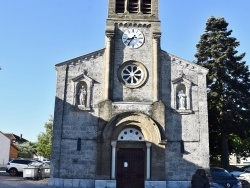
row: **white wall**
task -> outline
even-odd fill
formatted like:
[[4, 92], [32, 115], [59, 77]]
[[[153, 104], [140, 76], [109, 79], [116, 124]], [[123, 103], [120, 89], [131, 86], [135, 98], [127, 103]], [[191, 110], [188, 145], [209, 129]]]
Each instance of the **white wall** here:
[[9, 162], [10, 146], [11, 142], [9, 138], [8, 138], [0, 132], [0, 167], [6, 167], [7, 163]]
[[244, 158], [240, 158], [238, 161], [237, 158], [236, 154], [231, 154], [229, 160], [230, 158], [230, 165], [235, 165], [239, 166], [250, 165], [250, 157]]

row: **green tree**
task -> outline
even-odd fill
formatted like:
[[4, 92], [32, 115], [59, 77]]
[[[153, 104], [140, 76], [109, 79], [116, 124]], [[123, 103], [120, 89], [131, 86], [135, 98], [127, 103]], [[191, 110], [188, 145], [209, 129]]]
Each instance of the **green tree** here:
[[[199, 43], [197, 45], [197, 52], [195, 55], [198, 64], [209, 69], [209, 72], [207, 76], [208, 108], [208, 114], [210, 135], [210, 153], [212, 158], [220, 158], [221, 164], [224, 168], [228, 168], [229, 162], [229, 154], [233, 151], [231, 145], [229, 143], [229, 137], [232, 133], [242, 138], [247, 134], [247, 123], [249, 126], [250, 90], [250, 75], [248, 67], [243, 59], [246, 53], [244, 53], [237, 55], [238, 51], [236, 49], [240, 44], [236, 38], [230, 36], [233, 31], [227, 29], [228, 24], [224, 18], [220, 18], [210, 17], [207, 21], [205, 31], [205, 33], [201, 35]], [[235, 139], [231, 139], [232, 142]]]
[[51, 154], [52, 140], [53, 129], [52, 131], [53, 123], [53, 117], [50, 117], [48, 121], [49, 122], [46, 122], [44, 126], [45, 130], [45, 132], [41, 132], [38, 136], [37, 146], [36, 148], [38, 155], [42, 156], [46, 158], [50, 158]]
[[33, 158], [33, 154], [35, 154], [35, 143], [29, 142], [25, 142], [20, 144], [18, 143], [15, 145], [19, 148], [18, 157], [25, 158]]
[[232, 149], [232, 152], [237, 154], [238, 157], [242, 158], [249, 157], [250, 153], [250, 138], [248, 137], [244, 138], [237, 136], [239, 135], [234, 134], [230, 134], [230, 136], [229, 137]]

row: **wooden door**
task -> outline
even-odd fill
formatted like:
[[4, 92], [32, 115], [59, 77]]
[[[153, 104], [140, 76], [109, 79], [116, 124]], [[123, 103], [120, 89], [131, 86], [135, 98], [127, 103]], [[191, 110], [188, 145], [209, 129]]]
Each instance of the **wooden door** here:
[[120, 148], [117, 152], [117, 176], [116, 180], [117, 182], [117, 188], [144, 188], [144, 181], [145, 161], [145, 154], [142, 148]]

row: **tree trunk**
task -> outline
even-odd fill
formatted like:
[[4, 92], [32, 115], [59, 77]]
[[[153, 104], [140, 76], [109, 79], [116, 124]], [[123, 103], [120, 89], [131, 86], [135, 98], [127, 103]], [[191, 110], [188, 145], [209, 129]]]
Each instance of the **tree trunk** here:
[[222, 147], [221, 164], [223, 168], [228, 169], [229, 167], [229, 156], [228, 141], [228, 137], [227, 133], [223, 132], [222, 133]]

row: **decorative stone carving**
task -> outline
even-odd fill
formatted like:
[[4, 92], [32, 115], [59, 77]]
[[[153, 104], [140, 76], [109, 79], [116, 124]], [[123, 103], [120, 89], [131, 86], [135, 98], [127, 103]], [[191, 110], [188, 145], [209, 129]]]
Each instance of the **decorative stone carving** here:
[[84, 86], [82, 86], [79, 90], [78, 94], [79, 96], [79, 105], [81, 105], [85, 106], [85, 100], [86, 94], [86, 90]]
[[179, 90], [177, 95], [178, 97], [178, 109], [181, 110], [185, 110], [186, 108], [186, 96], [184, 92], [182, 91], [184, 90]]
[[141, 63], [140, 62], [132, 61], [128, 61], [126, 62], [125, 62], [119, 67], [118, 72], [118, 77], [121, 83], [123, 83], [123, 85], [129, 88], [137, 88], [145, 84], [146, 80], [148, 76], [146, 67]]

